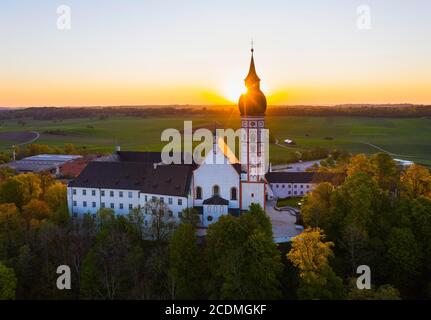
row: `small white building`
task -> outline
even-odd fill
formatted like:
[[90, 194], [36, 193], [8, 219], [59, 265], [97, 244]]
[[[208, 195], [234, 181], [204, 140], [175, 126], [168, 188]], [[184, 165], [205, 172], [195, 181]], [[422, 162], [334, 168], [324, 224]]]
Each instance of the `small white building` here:
[[321, 182], [329, 182], [334, 184], [338, 184], [343, 179], [343, 175], [329, 173], [309, 172], [270, 172], [265, 175], [270, 190], [267, 194], [272, 196], [272, 198], [281, 199], [293, 197], [302, 197], [310, 192]]

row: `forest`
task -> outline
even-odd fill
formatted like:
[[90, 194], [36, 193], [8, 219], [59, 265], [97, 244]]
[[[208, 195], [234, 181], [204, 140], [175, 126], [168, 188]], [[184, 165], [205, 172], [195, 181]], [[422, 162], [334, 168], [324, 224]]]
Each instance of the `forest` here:
[[[388, 155], [381, 153], [370, 156], [358, 155], [334, 154], [332, 161], [326, 161], [319, 170], [345, 173], [345, 181], [337, 187], [327, 183], [319, 184], [304, 200], [300, 213], [305, 231], [288, 243], [278, 245], [273, 242], [272, 228], [269, 218], [261, 207], [253, 205], [248, 212], [238, 217], [227, 215], [209, 227], [206, 238], [196, 236], [195, 229], [199, 220], [199, 214], [191, 208], [182, 212], [180, 223], [172, 219], [166, 206], [155, 203], [150, 206], [151, 210], [133, 209], [126, 215], [117, 215], [109, 209], [102, 209], [94, 216], [69, 217], [66, 201], [66, 186], [47, 175], [17, 174], [3, 167], [0, 172], [0, 299], [314, 299], [431, 299], [431, 175], [429, 169], [417, 165], [401, 170]], [[58, 290], [56, 286], [56, 270], [59, 265], [68, 265], [72, 272], [72, 290]], [[359, 290], [356, 286], [356, 270], [359, 265], [368, 265], [371, 271], [372, 290]], [[145, 227], [144, 214], [153, 214], [153, 223]]]

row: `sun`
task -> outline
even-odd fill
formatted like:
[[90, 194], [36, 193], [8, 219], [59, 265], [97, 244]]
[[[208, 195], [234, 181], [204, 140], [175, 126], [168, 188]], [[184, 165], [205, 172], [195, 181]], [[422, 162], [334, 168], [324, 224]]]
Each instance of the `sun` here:
[[237, 79], [235, 80], [226, 81], [221, 91], [222, 95], [228, 100], [234, 103], [236, 103], [242, 94], [246, 93], [247, 90], [245, 86], [243, 81]]

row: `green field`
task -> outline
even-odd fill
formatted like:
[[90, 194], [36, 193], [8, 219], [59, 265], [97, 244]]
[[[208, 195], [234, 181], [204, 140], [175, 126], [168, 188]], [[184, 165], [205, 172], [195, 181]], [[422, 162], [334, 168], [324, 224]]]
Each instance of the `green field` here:
[[[431, 119], [427, 118], [404, 119], [398, 118], [325, 117], [296, 117], [281, 116], [266, 118], [267, 126], [272, 134], [281, 142], [287, 138], [295, 140], [297, 146], [291, 147], [283, 147], [276, 145], [270, 145], [270, 157], [280, 159], [292, 152], [314, 147], [335, 148], [347, 150], [354, 153], [363, 152], [369, 154], [379, 152], [379, 148], [391, 153], [397, 158], [407, 159], [424, 164], [431, 165]], [[112, 152], [116, 143], [120, 144], [123, 150], [155, 151], [160, 150], [165, 143], [160, 141], [161, 132], [167, 128], [174, 128], [183, 129], [183, 120], [192, 120], [194, 126], [202, 126], [217, 121], [227, 127], [238, 128], [241, 120], [237, 117], [227, 119], [215, 118], [196, 117], [184, 119], [178, 117], [142, 118], [120, 117], [104, 119], [74, 119], [59, 121], [47, 121], [25, 120], [24, 127], [16, 121], [3, 121], [0, 132], [38, 131], [41, 135], [37, 143], [53, 146], [62, 146], [66, 143], [72, 143], [78, 146], [84, 146], [91, 151]], [[0, 148], [4, 150], [10, 148], [11, 141], [0, 141]], [[43, 133], [48, 130], [61, 130], [64, 135]]]

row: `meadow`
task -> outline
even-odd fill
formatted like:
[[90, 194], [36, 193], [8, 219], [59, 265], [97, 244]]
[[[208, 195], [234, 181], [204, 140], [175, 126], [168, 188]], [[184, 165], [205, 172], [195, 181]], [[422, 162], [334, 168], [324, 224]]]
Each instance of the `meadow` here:
[[[270, 129], [270, 133], [282, 144], [285, 138], [294, 140], [297, 145], [289, 146], [270, 144], [270, 159], [282, 159], [293, 152], [317, 147], [342, 149], [354, 153], [363, 153], [372, 154], [383, 150], [392, 154], [394, 158], [400, 158], [410, 160], [431, 166], [431, 119], [426, 117], [422, 118], [383, 118], [327, 116], [318, 117], [312, 116], [266, 116], [266, 126]], [[163, 129], [172, 128], [183, 129], [183, 120], [193, 120], [193, 127], [204, 126], [213, 126], [210, 124], [217, 122], [226, 127], [233, 128], [239, 128], [240, 120], [238, 116], [219, 117], [189, 116], [183, 118], [179, 116], [165, 117], [110, 117], [106, 119], [93, 118], [83, 119], [49, 120], [34, 120], [28, 119], [24, 121], [8, 120], [1, 122], [0, 133], [12, 132], [33, 131], [40, 133], [40, 138], [34, 143], [45, 144], [52, 146], [62, 146], [66, 143], [71, 143], [77, 146], [84, 146], [89, 150], [95, 152], [112, 152], [116, 144], [121, 145], [122, 150], [149, 151], [159, 151], [166, 143], [159, 140]], [[0, 150], [10, 149], [11, 139], [5, 140], [0, 140]]]

